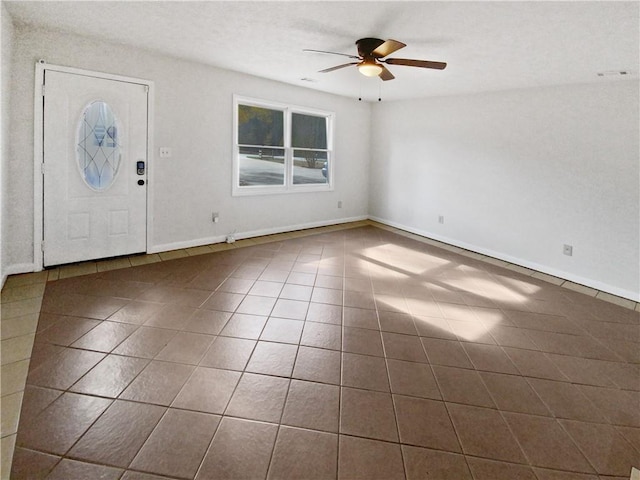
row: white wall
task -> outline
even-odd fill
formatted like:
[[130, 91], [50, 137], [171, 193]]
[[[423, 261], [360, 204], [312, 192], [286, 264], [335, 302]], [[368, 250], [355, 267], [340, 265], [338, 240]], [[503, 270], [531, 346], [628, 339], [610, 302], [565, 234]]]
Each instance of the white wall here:
[[[623, 81], [599, 84], [566, 86], [375, 104], [372, 113], [372, 151], [370, 216], [392, 225], [632, 299], [639, 300], [640, 196], [638, 81]], [[573, 244], [573, 257], [563, 255], [563, 244]], [[439, 215], [445, 216], [445, 224], [438, 224]]]
[[[41, 58], [50, 63], [152, 80], [155, 84], [154, 144], [156, 156], [152, 159], [154, 197], [152, 251], [204, 244], [236, 231], [238, 235], [286, 230], [298, 226], [337, 223], [344, 220], [366, 217], [368, 206], [368, 176], [370, 104], [172, 58], [116, 44], [109, 44], [83, 37], [17, 25], [16, 30], [16, 47], [13, 66], [12, 157], [8, 173], [10, 179], [7, 260], [15, 268], [27, 268], [33, 261], [33, 127], [34, 65]], [[335, 159], [335, 191], [329, 192], [251, 197], [231, 197], [231, 187], [233, 94], [329, 110], [336, 112]], [[158, 159], [157, 151], [160, 146], [172, 147], [172, 158]], [[215, 224], [210, 220], [212, 211], [220, 211], [220, 222]], [[337, 209], [338, 200], [343, 201], [343, 209]]]
[[8, 188], [7, 173], [10, 155], [9, 145], [10, 105], [10, 98], [11, 64], [13, 55], [14, 41], [14, 29], [11, 17], [3, 2], [0, 7], [1, 27], [0, 52], [1, 62], [0, 83], [1, 87], [0, 98], [0, 143], [1, 147], [0, 156], [0, 289], [6, 280], [8, 262], [5, 253], [7, 243], [5, 239], [6, 231], [6, 218], [8, 214]]

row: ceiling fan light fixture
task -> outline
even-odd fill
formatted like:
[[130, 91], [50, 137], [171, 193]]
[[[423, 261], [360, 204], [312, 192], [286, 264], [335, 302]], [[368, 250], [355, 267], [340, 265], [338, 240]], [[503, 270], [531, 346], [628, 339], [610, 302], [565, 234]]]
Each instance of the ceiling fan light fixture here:
[[357, 67], [360, 73], [368, 77], [372, 77], [379, 76], [383, 69], [383, 67], [372, 60], [365, 60], [357, 65]]

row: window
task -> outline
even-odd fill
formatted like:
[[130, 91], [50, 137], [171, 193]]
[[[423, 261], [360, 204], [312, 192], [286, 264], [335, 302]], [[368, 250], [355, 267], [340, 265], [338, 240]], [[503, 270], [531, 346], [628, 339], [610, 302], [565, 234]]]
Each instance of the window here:
[[332, 113], [238, 97], [234, 97], [235, 123], [235, 130], [233, 190], [234, 195], [242, 195], [331, 190], [332, 181]]

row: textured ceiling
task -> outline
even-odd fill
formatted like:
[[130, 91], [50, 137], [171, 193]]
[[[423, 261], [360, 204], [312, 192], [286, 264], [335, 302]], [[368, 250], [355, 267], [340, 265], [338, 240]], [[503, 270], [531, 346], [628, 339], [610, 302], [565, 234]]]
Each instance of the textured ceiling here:
[[[395, 2], [354, 2], [188, 1], [110, 2], [4, 1], [16, 24], [38, 25], [138, 47], [223, 68], [346, 96], [389, 100], [576, 83], [613, 81], [625, 77], [597, 77], [597, 71], [627, 70], [637, 79], [639, 67], [639, 2], [576, 1], [562, 2]], [[389, 67], [397, 79], [387, 82], [364, 77], [353, 67], [322, 75], [319, 70], [349, 61], [344, 57], [302, 52], [304, 48], [355, 54], [355, 40], [367, 36], [396, 39], [409, 45], [389, 57], [425, 59], [448, 62], [447, 70], [440, 71], [398, 66]]]

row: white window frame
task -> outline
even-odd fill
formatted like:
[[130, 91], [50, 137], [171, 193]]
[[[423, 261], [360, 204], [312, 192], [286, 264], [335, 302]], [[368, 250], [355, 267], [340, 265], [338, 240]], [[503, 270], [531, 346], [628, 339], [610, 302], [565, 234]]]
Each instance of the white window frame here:
[[[333, 134], [335, 114], [331, 112], [288, 104], [267, 101], [238, 95], [233, 95], [233, 143], [232, 196], [241, 196], [310, 192], [334, 191], [334, 167]], [[244, 105], [283, 111], [284, 115], [284, 147], [272, 147], [283, 149], [285, 158], [284, 165], [284, 185], [257, 185], [239, 186], [240, 175], [239, 170], [240, 165], [238, 137], [238, 105]], [[327, 126], [327, 184], [293, 184], [293, 154], [294, 148], [291, 144], [291, 118], [294, 113], [312, 115], [326, 118]]]

